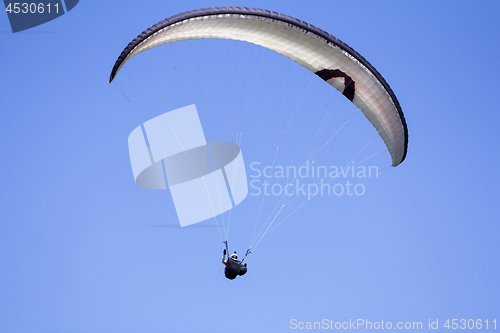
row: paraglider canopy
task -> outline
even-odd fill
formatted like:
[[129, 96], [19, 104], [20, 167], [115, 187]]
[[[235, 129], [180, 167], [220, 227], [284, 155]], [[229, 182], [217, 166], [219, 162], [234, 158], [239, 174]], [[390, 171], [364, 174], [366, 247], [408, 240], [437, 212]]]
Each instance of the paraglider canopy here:
[[339, 91], [363, 112], [382, 138], [391, 156], [393, 166], [399, 165], [406, 157], [408, 142], [408, 132], [406, 122], [398, 100], [389, 85], [376, 69], [364, 58], [350, 47], [330, 34], [307, 23], [283, 14], [259, 9], [239, 7], [216, 7], [190, 11], [170, 17], [150, 27], [134, 39], [123, 51], [115, 63], [110, 76], [110, 83], [127, 60], [142, 52], [163, 44], [186, 40], [211, 38], [240, 40], [260, 45], [288, 57], [316, 74]]

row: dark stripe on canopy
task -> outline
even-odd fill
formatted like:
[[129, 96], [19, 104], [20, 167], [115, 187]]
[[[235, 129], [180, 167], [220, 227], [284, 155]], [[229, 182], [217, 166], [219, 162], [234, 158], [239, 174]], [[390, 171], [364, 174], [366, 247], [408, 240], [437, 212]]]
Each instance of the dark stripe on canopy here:
[[352, 102], [354, 98], [355, 94], [355, 83], [352, 78], [342, 71], [338, 69], [324, 69], [316, 72], [315, 74], [322, 78], [324, 81], [328, 81], [329, 79], [333, 78], [344, 77], [344, 86], [343, 95], [347, 98]]

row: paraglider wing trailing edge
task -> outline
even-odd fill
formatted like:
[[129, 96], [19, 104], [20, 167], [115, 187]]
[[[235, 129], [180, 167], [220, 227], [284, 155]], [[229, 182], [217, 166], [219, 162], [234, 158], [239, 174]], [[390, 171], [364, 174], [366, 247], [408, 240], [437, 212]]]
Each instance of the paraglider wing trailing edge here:
[[307, 23], [286, 15], [266, 10], [241, 7], [215, 7], [190, 11], [170, 17], [148, 28], [133, 40], [123, 51], [115, 63], [110, 76], [110, 83], [127, 60], [144, 51], [163, 44], [186, 40], [213, 38], [214, 39], [228, 39], [244, 41], [259, 45], [281, 54], [296, 62], [316, 74], [339, 91], [361, 110], [377, 131], [387, 147], [392, 159], [392, 166], [398, 166], [406, 157], [408, 144], [408, 132], [406, 122], [400, 105], [393, 91], [383, 77], [368, 61], [346, 44], [328, 33]]

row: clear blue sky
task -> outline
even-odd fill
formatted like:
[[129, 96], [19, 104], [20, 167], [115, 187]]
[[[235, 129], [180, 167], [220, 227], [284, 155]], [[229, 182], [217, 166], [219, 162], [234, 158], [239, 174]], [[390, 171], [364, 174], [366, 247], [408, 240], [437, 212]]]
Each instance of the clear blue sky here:
[[[427, 322], [439, 320], [439, 332], [447, 319], [479, 319], [500, 325], [500, 192], [498, 130], [500, 115], [497, 100], [499, 88], [500, 3], [493, 1], [314, 1], [247, 1], [243, 2], [187, 1], [81, 1], [73, 10], [57, 19], [24, 32], [12, 34], [6, 14], [0, 14], [0, 136], [0, 191], [0, 332], [289, 332], [292, 318], [298, 322], [366, 320], [373, 322], [423, 322], [424, 331], [429, 331]], [[238, 5], [274, 10], [304, 20], [336, 36], [368, 59], [383, 75], [396, 93], [406, 116], [410, 135], [407, 159], [397, 168], [385, 167], [381, 176], [366, 183], [366, 194], [358, 197], [343, 196], [319, 209], [332, 198], [312, 200], [282, 225], [290, 227], [261, 243], [249, 261], [249, 273], [232, 281], [224, 279], [221, 259], [222, 243], [216, 228], [191, 228], [151, 227], [178, 223], [168, 191], [145, 191], [134, 184], [127, 149], [127, 135], [145, 119], [196, 102], [208, 140], [233, 141], [240, 128], [241, 114], [230, 110], [250, 110], [243, 124], [241, 145], [247, 167], [256, 160], [269, 164], [273, 157], [273, 141], [286, 122], [288, 109], [306, 95], [296, 115], [318, 109], [316, 96], [323, 96], [323, 87], [286, 59], [252, 46], [238, 45], [240, 52], [214, 41], [162, 47], [132, 59], [111, 86], [108, 82], [110, 70], [123, 48], [144, 29], [169, 16], [193, 9], [226, 5]], [[227, 55], [211, 61], [216, 66], [237, 67], [248, 79], [246, 87], [229, 72], [195, 73], [206, 82], [199, 87], [210, 90], [204, 101], [196, 101], [198, 85], [185, 88], [181, 62], [188, 56], [202, 56], [211, 48]], [[339, 164], [332, 158], [355, 153], [374, 136], [368, 123], [358, 112], [346, 130], [344, 139], [335, 141], [316, 163]], [[260, 201], [249, 196], [231, 215], [230, 246], [242, 254], [248, 245]], [[314, 127], [304, 120], [290, 125], [280, 163], [288, 163], [304, 152]], [[338, 92], [323, 84], [335, 106], [337, 127], [354, 111]], [[283, 83], [291, 98], [276, 98], [270, 86], [279, 90]], [[245, 93], [219, 91], [219, 83], [227, 83]], [[288, 73], [304, 80], [297, 83], [287, 80]], [[172, 69], [177, 78], [162, 80]], [[256, 71], [244, 74], [249, 62]], [[373, 150], [384, 145], [375, 138]], [[276, 83], [265, 76], [276, 74]], [[378, 163], [388, 165], [383, 155]]]

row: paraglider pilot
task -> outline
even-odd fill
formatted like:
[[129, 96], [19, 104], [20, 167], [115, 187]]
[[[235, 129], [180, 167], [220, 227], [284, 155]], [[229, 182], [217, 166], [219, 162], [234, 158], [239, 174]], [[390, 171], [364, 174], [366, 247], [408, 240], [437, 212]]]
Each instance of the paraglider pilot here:
[[[223, 253], [222, 263], [226, 266], [224, 271], [225, 275], [225, 277], [231, 280], [235, 279], [238, 275], [242, 276], [243, 275], [247, 272], [247, 264], [242, 264], [242, 262], [238, 260], [238, 258], [236, 252], [236, 250], [230, 257], [228, 252], [224, 248]], [[228, 256], [227, 260], [226, 258], [226, 252]]]

